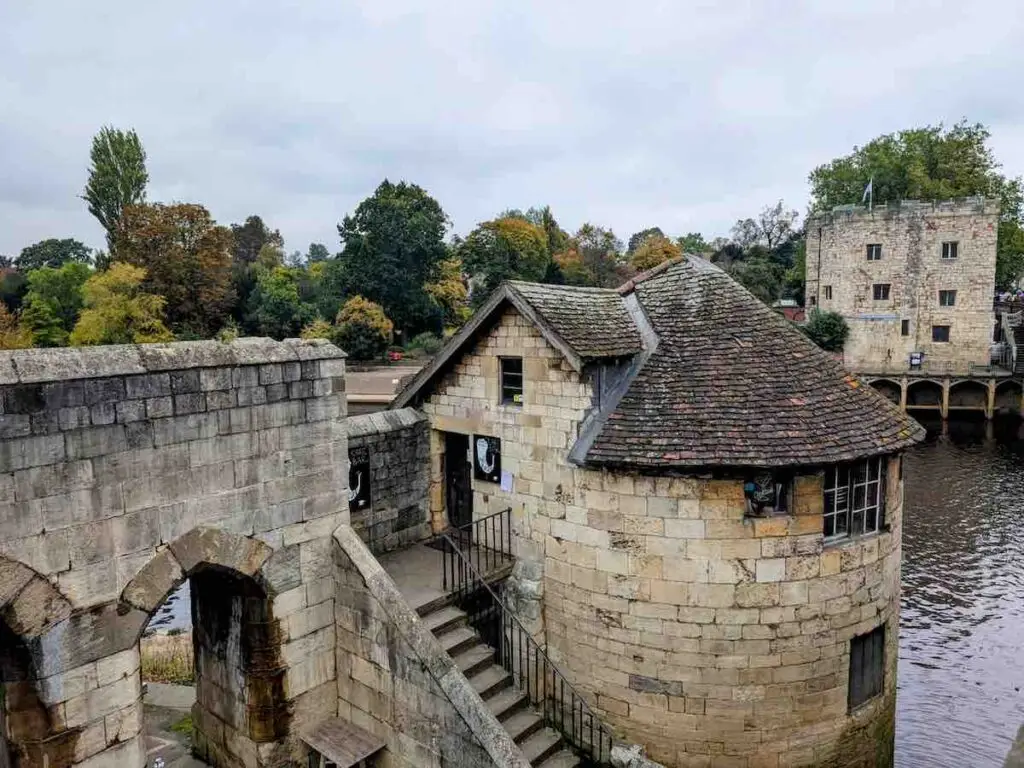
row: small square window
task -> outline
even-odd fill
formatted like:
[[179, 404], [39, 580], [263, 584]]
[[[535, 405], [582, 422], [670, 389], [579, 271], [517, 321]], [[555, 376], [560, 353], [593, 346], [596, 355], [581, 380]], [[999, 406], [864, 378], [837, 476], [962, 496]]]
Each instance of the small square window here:
[[810, 296], [809, 299], [809, 303], [812, 307], [816, 305], [817, 301], [816, 297], [814, 296]]
[[791, 477], [765, 471], [748, 477], [744, 483], [744, 493], [746, 501], [746, 512], [748, 516], [769, 516], [775, 514], [788, 514], [790, 507], [790, 499], [792, 487]]
[[868, 244], [866, 247], [866, 256], [868, 261], [880, 261], [882, 257], [882, 244]]
[[955, 306], [957, 291], [955, 290], [939, 290], [939, 302], [940, 306], [947, 307]]
[[946, 325], [936, 325], [932, 327], [932, 342], [949, 342], [950, 338], [950, 326]]
[[523, 401], [523, 363], [522, 358], [500, 358], [501, 392], [501, 404], [521, 405]]
[[873, 284], [873, 300], [878, 301], [882, 301], [889, 300], [891, 284]]
[[885, 664], [885, 625], [883, 624], [870, 632], [853, 638], [850, 645], [850, 660], [848, 698], [848, 704], [851, 711], [882, 693], [884, 686]]
[[948, 241], [942, 243], [942, 247], [941, 258], [945, 260], [949, 260], [958, 258], [958, 241]]
[[904, 318], [901, 322], [901, 336], [909, 336], [910, 330], [910, 321]]
[[825, 285], [825, 299], [827, 300], [831, 300], [832, 298], [832, 287], [831, 285], [827, 285], [826, 287]]

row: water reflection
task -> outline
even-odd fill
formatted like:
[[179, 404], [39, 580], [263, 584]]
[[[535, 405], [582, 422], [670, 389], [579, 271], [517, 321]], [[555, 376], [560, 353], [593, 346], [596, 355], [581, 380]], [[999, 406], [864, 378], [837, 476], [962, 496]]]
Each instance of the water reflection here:
[[945, 433], [940, 423], [927, 423], [929, 440], [909, 453], [906, 460], [903, 573], [896, 763], [902, 768], [923, 766], [1002, 767], [1024, 718], [1024, 448], [1024, 429], [1018, 419], [1000, 420], [988, 426], [983, 422], [951, 422]]

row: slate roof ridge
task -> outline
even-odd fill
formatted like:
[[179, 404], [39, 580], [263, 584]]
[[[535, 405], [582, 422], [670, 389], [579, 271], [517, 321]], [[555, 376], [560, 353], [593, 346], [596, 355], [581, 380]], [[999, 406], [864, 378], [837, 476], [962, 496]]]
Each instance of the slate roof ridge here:
[[582, 286], [559, 284], [554, 284], [517, 280], [507, 280], [502, 282], [510, 286], [518, 291], [523, 287], [527, 287], [527, 289], [537, 289], [557, 291], [569, 293], [609, 295], [616, 294], [619, 290], [616, 288], [608, 288], [597, 286]]
[[689, 257], [686, 253], [669, 259], [642, 273], [638, 274], [615, 289], [620, 295], [624, 296], [632, 293], [639, 284], [657, 276], [669, 269], [671, 267], [688, 259]]

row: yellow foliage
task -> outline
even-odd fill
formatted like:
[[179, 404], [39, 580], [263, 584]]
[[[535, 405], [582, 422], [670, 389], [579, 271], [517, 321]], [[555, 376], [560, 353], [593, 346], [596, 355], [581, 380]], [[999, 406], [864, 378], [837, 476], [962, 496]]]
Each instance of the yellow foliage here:
[[175, 338], [163, 323], [164, 297], [141, 291], [141, 286], [146, 276], [146, 269], [122, 262], [114, 262], [107, 271], [95, 274], [83, 286], [84, 308], [70, 337], [71, 345], [88, 345], [130, 343], [146, 343], [171, 341]]
[[300, 338], [305, 339], [330, 339], [333, 331], [332, 325], [322, 318], [318, 318], [302, 328], [300, 334]]
[[467, 299], [468, 293], [462, 278], [463, 265], [461, 260], [453, 257], [439, 263], [437, 281], [424, 284], [424, 289], [444, 311], [446, 324], [454, 323], [459, 325], [466, 320], [471, 313]]
[[20, 325], [16, 316], [8, 308], [5, 303], [0, 302], [0, 349], [19, 349], [32, 347], [32, 334], [31, 330]]
[[357, 295], [348, 300], [339, 311], [336, 320], [336, 325], [340, 327], [356, 323], [366, 326], [378, 332], [384, 337], [390, 341], [393, 333], [393, 323], [386, 315], [381, 305]]
[[681, 250], [677, 245], [667, 238], [654, 235], [644, 240], [637, 248], [632, 256], [631, 263], [635, 269], [642, 272], [651, 269], [668, 260], [681, 255]]

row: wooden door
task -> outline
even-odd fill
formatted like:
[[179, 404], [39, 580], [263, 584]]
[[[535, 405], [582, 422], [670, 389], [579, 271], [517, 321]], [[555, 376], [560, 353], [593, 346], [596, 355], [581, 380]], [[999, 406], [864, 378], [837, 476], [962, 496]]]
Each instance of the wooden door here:
[[449, 526], [458, 527], [473, 522], [473, 498], [471, 480], [472, 469], [468, 458], [469, 452], [469, 436], [456, 433], [445, 433], [445, 479], [446, 507]]

